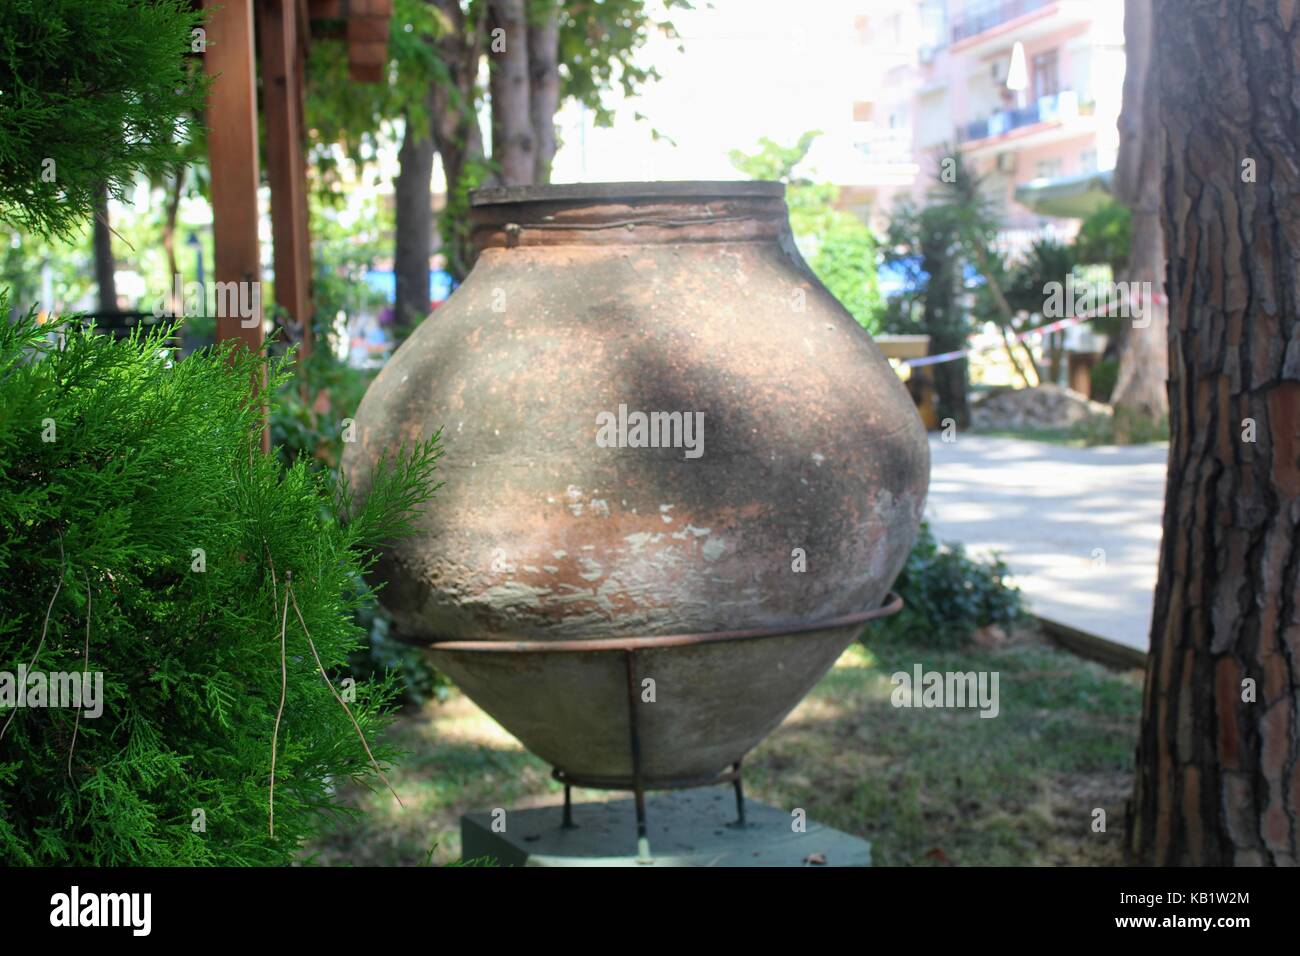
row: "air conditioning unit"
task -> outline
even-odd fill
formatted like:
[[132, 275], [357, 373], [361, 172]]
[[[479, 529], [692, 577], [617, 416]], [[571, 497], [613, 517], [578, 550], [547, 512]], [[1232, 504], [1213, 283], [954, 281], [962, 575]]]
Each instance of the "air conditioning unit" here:
[[1015, 174], [1017, 167], [1017, 156], [1015, 152], [1002, 152], [997, 155], [996, 166], [999, 173], [1011, 175]]

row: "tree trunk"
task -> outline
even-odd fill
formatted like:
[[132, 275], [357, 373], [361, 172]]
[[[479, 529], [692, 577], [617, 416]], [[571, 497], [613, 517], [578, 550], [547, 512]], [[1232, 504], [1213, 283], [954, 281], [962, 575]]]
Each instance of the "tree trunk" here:
[[528, 25], [528, 40], [530, 119], [535, 149], [534, 182], [541, 184], [549, 183], [552, 163], [558, 146], [555, 123], [555, 116], [559, 109], [561, 88], [558, 67], [560, 24], [559, 0], [548, 0], [535, 9]]
[[[1300, 864], [1300, 433], [1300, 130], [1293, 98], [1300, 53], [1292, 38], [1300, 25], [1300, 6], [1268, 0], [1161, 0], [1156, 5], [1154, 44], [1164, 136], [1162, 189], [1169, 286], [1170, 450], [1162, 547], [1127, 841], [1136, 862], [1165, 865]], [[1243, 162], [1255, 163], [1258, 181], [1248, 181]]]
[[112, 237], [109, 220], [107, 184], [101, 184], [95, 206], [93, 225], [93, 241], [94, 269], [98, 290], [99, 312], [116, 312], [118, 308], [115, 284], [115, 260], [111, 242]]
[[493, 157], [504, 185], [525, 185], [534, 182], [536, 156], [530, 102], [528, 26], [524, 0], [490, 0], [491, 30], [489, 53]]
[[1034, 387], [1041, 383], [1031, 350], [1025, 344], [1025, 351], [1029, 360], [1028, 367], [1034, 373], [1032, 382], [1029, 375], [1016, 358], [1012, 340], [1015, 312], [1010, 305], [997, 279], [988, 252], [977, 242], [970, 242], [969, 249], [975, 260], [976, 269], [982, 275], [995, 306], [1002, 318], [999, 328], [1008, 360], [1027, 388]]
[[167, 186], [167, 193], [162, 230], [162, 242], [168, 265], [168, 289], [167, 294], [170, 314], [179, 317], [183, 312], [183, 302], [177, 301], [175, 293], [176, 278], [180, 273], [175, 246], [176, 227], [180, 200], [188, 167], [181, 166]]
[[433, 138], [427, 129], [422, 131], [408, 119], [398, 157], [400, 169], [394, 182], [395, 230], [394, 272], [395, 276], [395, 330], [399, 339], [403, 337], [429, 313], [429, 277], [434, 225], [431, 184], [435, 148]]
[[1126, 68], [1122, 112], [1119, 120], [1120, 146], [1114, 180], [1116, 195], [1130, 207], [1132, 219], [1129, 264], [1124, 278], [1144, 289], [1148, 283], [1154, 299], [1143, 303], [1142, 325], [1124, 318], [1125, 332], [1121, 340], [1118, 377], [1112, 396], [1115, 413], [1116, 439], [1123, 443], [1161, 432], [1168, 415], [1168, 318], [1166, 305], [1159, 300], [1164, 292], [1165, 253], [1160, 211], [1161, 181], [1163, 163], [1158, 92], [1152, 67], [1154, 54], [1151, 0], [1127, 0], [1125, 11]]
[[[960, 261], [957, 256], [955, 240], [948, 234], [929, 234], [923, 224], [922, 253], [922, 267], [929, 278], [926, 285], [922, 323], [924, 329], [931, 336], [929, 354], [934, 355], [965, 348], [967, 343], [966, 323], [959, 313]], [[935, 412], [940, 427], [950, 417], [961, 431], [970, 425], [968, 396], [969, 388], [968, 360], [960, 359], [930, 366], [935, 393]]]
[[441, 159], [446, 182], [445, 203], [439, 223], [447, 271], [457, 280], [463, 279], [473, 265], [474, 253], [468, 222], [468, 192], [484, 178], [485, 162], [482, 137], [477, 114], [479, 65], [483, 55], [486, 20], [468, 20], [458, 0], [433, 0], [451, 27], [436, 44], [436, 52], [447, 68], [447, 82], [435, 82], [430, 91], [431, 103], [430, 110], [434, 145]]

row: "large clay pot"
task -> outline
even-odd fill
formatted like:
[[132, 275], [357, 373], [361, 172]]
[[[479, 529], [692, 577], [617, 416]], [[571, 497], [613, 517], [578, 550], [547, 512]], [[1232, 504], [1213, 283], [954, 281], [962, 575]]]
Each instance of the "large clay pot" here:
[[[638, 708], [643, 783], [707, 778], [737, 760], [789, 712], [861, 628], [840, 618], [879, 607], [907, 556], [922, 514], [930, 464], [924, 429], [903, 386], [862, 328], [810, 273], [792, 244], [781, 184], [716, 182], [577, 185], [483, 190], [472, 197], [474, 237], [482, 253], [463, 285], [399, 349], [369, 389], [357, 415], [358, 437], [342, 462], [360, 496], [381, 454], [443, 430], [442, 491], [419, 520], [419, 532], [386, 550], [375, 570], [400, 637], [429, 646], [436, 664], [525, 745], [574, 777], [616, 783], [632, 780], [626, 662], [609, 638], [662, 638], [636, 642], [635, 680], [654, 679], [654, 702]], [[638, 413], [683, 413], [662, 432], [669, 447], [636, 447]], [[662, 640], [663, 636], [757, 630], [743, 640]], [[671, 429], [702, 417], [702, 434]]]

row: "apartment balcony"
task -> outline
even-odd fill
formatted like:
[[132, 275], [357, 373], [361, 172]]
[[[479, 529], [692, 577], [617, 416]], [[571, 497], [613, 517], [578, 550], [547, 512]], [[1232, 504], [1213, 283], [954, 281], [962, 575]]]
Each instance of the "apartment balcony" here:
[[956, 44], [999, 27], [1008, 22], [1034, 12], [1042, 8], [1054, 5], [1057, 0], [1003, 0], [993, 3], [971, 3], [966, 11], [952, 22], [950, 43]]
[[1085, 22], [1090, 22], [1105, 11], [1110, 16], [1110, 0], [999, 0], [999, 2], [971, 2], [952, 23], [949, 35], [951, 52], [982, 56], [998, 52], [1017, 40], [1024, 42]]
[[908, 128], [881, 128], [860, 122], [819, 137], [809, 155], [809, 161], [821, 175], [841, 186], [862, 186], [869, 187], [910, 185], [920, 172], [912, 149], [912, 130]]
[[1051, 96], [1045, 96], [1024, 107], [999, 110], [987, 117], [957, 127], [957, 140], [964, 150], [977, 155], [987, 150], [1003, 150], [1012, 146], [1035, 146], [1086, 134], [1096, 128], [1092, 104], [1080, 104], [1076, 91], [1066, 90]]
[[915, 161], [912, 145], [912, 130], [908, 128], [885, 128], [862, 131], [855, 139], [853, 146], [863, 161], [872, 166], [913, 165]]

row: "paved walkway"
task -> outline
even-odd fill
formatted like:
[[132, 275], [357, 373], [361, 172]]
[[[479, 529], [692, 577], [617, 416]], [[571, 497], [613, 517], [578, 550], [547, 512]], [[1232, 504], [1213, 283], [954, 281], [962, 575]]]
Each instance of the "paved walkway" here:
[[1000, 550], [1035, 613], [1142, 651], [1147, 650], [1160, 541], [1167, 449], [1165, 445], [1077, 448], [1005, 438], [960, 435], [950, 444], [931, 437], [932, 476], [926, 513], [939, 541], [961, 541], [972, 554]]

